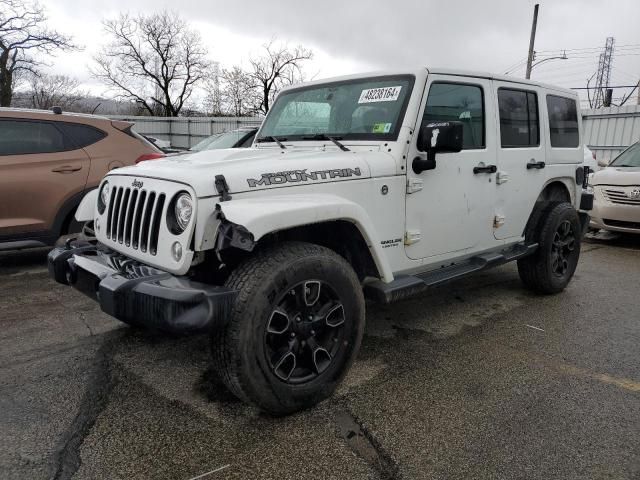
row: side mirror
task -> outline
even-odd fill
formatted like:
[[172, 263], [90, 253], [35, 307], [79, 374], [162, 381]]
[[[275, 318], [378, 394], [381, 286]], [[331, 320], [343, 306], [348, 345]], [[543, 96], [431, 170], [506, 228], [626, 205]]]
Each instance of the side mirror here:
[[463, 146], [463, 127], [462, 122], [452, 121], [450, 122], [437, 122], [428, 124], [422, 127], [419, 133], [417, 144], [418, 149], [427, 153], [427, 160], [417, 156], [413, 161], [412, 166], [415, 173], [420, 173], [425, 170], [436, 168], [435, 153], [451, 153], [461, 151]]
[[608, 166], [610, 162], [608, 160], [601, 158], [597, 160], [597, 165], [600, 167], [606, 167]]

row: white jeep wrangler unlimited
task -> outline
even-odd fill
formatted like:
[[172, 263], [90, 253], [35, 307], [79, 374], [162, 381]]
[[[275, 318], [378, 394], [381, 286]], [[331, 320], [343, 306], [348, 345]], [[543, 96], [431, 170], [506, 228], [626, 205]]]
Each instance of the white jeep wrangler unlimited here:
[[391, 302], [474, 272], [516, 259], [524, 285], [546, 295], [564, 290], [575, 271], [593, 197], [583, 189], [584, 171], [577, 98], [571, 91], [527, 81], [487, 74], [424, 68], [413, 71], [351, 76], [299, 85], [281, 92], [259, 131], [252, 149], [207, 151], [112, 171], [83, 201], [76, 216], [79, 221], [93, 221], [95, 240], [73, 240], [49, 253], [49, 273], [60, 283], [72, 285], [97, 300], [103, 311], [127, 323], [177, 332], [209, 331], [214, 364], [224, 384], [241, 399], [275, 415], [284, 414], [308, 407], [331, 395], [353, 361], [361, 341], [365, 322], [365, 296], [379, 302]]

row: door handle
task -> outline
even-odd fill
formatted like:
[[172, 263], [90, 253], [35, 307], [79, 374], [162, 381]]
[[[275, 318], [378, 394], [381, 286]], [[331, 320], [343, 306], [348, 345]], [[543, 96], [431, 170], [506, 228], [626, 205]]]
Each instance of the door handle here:
[[81, 170], [83, 168], [80, 166], [74, 166], [66, 165], [56, 168], [52, 169], [52, 172], [61, 173], [70, 173]]
[[526, 167], [528, 170], [533, 169], [541, 169], [545, 168], [546, 165], [544, 161], [541, 161], [537, 162], [533, 161], [529, 163], [528, 162]]
[[485, 173], [494, 173], [498, 170], [497, 169], [496, 165], [489, 165], [485, 166], [481, 164], [473, 168], [473, 172], [474, 174]]

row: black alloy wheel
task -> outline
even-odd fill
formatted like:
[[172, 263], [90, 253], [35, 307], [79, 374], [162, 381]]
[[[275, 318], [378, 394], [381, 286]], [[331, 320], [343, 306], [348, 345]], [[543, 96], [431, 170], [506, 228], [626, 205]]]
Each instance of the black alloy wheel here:
[[232, 271], [224, 285], [238, 292], [229, 318], [223, 329], [211, 331], [212, 361], [220, 378], [230, 391], [242, 400], [272, 415], [284, 415], [310, 407], [330, 396], [344, 377], [355, 358], [362, 339], [365, 321], [365, 303], [361, 284], [357, 274], [344, 257], [325, 247], [304, 242], [286, 241], [257, 249]]
[[273, 372], [282, 381], [293, 384], [300, 384], [313, 380], [327, 369], [335, 356], [344, 335], [345, 314], [344, 307], [337, 293], [326, 283], [316, 280], [307, 280], [296, 285], [278, 300], [274, 309], [269, 318], [264, 338], [266, 355]]
[[530, 243], [536, 243], [538, 246], [534, 254], [518, 260], [518, 272], [525, 286], [538, 293], [545, 294], [552, 294], [561, 292], [568, 284], [573, 276], [579, 261], [582, 231], [578, 215], [573, 205], [567, 202], [555, 202], [546, 204], [542, 203], [535, 208], [525, 230], [525, 242]]
[[574, 230], [569, 220], [564, 220], [558, 227], [555, 233], [552, 245], [552, 270], [555, 275], [559, 277], [564, 277], [569, 270], [572, 257], [575, 251], [576, 242]]

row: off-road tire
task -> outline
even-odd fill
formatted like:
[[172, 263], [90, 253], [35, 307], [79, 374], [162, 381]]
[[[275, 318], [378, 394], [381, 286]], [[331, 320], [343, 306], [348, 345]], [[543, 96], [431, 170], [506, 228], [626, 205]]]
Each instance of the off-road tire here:
[[[552, 202], [550, 203], [537, 205], [528, 224], [525, 233], [525, 239], [527, 243], [537, 242], [539, 246], [535, 253], [518, 261], [518, 271], [521, 279], [525, 286], [537, 293], [544, 294], [553, 294], [561, 292], [567, 286], [575, 271], [579, 259], [582, 231], [578, 215], [575, 209], [569, 202]], [[573, 241], [572, 250], [568, 256], [566, 271], [561, 275], [554, 273], [554, 239], [561, 225], [566, 225], [565, 221], [570, 225], [573, 233]]]
[[[356, 274], [346, 260], [331, 250], [314, 244], [298, 242], [285, 242], [253, 252], [253, 256], [240, 265], [232, 272], [225, 285], [239, 292], [226, 327], [211, 332], [213, 365], [223, 383], [238, 398], [274, 416], [284, 415], [311, 407], [330, 396], [343, 378], [356, 356], [363, 334], [365, 318], [365, 304], [361, 286]], [[336, 343], [337, 350], [328, 367], [315, 378], [305, 383], [291, 385], [276, 375], [268, 357], [268, 346], [265, 346], [268, 325], [278, 302], [288, 292], [293, 295], [292, 287], [308, 280], [319, 280], [338, 294], [344, 310], [342, 340]]]

